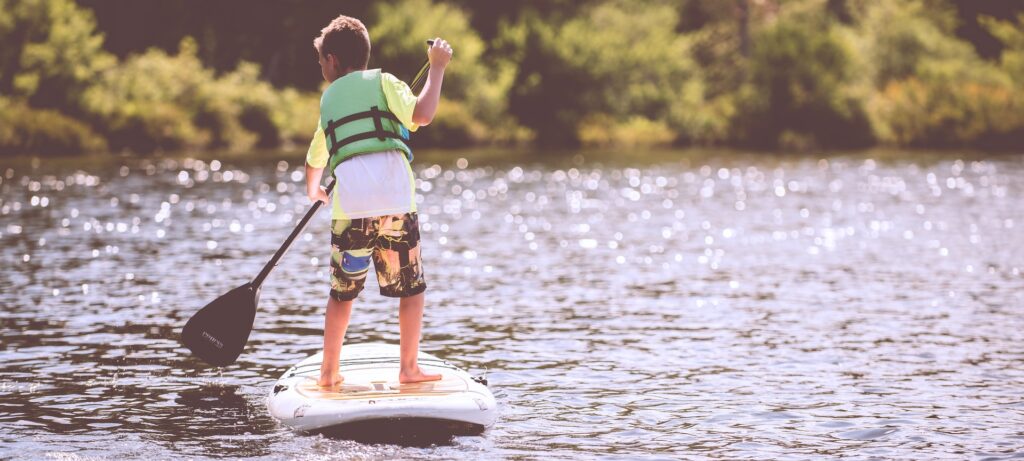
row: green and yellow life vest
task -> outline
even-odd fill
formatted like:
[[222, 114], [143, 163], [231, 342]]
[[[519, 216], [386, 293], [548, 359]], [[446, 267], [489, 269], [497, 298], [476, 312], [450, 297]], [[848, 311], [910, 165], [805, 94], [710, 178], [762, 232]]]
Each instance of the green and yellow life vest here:
[[399, 119], [390, 111], [381, 84], [381, 69], [374, 69], [352, 72], [333, 81], [322, 95], [320, 106], [320, 126], [324, 131], [330, 156], [329, 167], [332, 174], [338, 164], [356, 155], [389, 150], [399, 150], [405, 153], [411, 163], [412, 159], [411, 149], [403, 141], [408, 137]]

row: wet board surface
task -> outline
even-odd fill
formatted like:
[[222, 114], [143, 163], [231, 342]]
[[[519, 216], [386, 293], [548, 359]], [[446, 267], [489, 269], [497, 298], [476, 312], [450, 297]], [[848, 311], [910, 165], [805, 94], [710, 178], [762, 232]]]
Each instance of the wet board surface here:
[[[438, 381], [402, 384], [397, 381], [398, 368], [392, 370], [384, 369], [376, 369], [371, 372], [343, 371], [345, 382], [340, 385], [329, 388], [320, 387], [315, 379], [310, 377], [298, 384], [296, 389], [299, 394], [309, 399], [340, 400], [367, 399], [375, 399], [418, 396], [442, 396], [468, 390], [468, 384], [462, 377], [449, 373], [442, 372], [442, 379]], [[426, 371], [433, 372], [438, 371], [427, 367], [423, 367]], [[385, 375], [392, 377], [391, 381], [386, 379]]]
[[304, 359], [284, 373], [271, 389], [267, 402], [270, 414], [289, 427], [305, 431], [313, 431], [345, 427], [344, 432], [352, 434], [352, 424], [376, 421], [386, 425], [399, 421], [432, 421], [424, 427], [472, 426], [477, 433], [496, 421], [496, 401], [482, 380], [475, 379], [465, 371], [442, 359], [421, 351], [417, 358], [420, 368], [426, 373], [442, 375], [440, 380], [405, 384], [399, 383], [400, 353], [398, 345], [374, 343], [343, 346], [338, 369], [344, 380], [340, 385], [325, 388], [318, 385], [323, 353], [318, 353]]

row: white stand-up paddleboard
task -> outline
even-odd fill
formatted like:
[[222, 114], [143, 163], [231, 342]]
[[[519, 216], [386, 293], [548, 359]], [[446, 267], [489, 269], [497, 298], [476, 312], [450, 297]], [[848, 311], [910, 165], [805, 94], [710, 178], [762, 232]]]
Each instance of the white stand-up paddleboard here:
[[267, 403], [271, 415], [287, 426], [300, 431], [341, 431], [367, 423], [386, 429], [424, 425], [436, 430], [445, 426], [456, 433], [478, 433], [496, 421], [496, 401], [484, 383], [455, 366], [432, 355], [420, 352], [418, 362], [423, 372], [443, 374], [440, 381], [408, 384], [399, 384], [399, 345], [372, 343], [343, 346], [340, 362], [340, 372], [344, 379], [342, 384], [332, 389], [320, 388], [317, 383], [322, 359], [322, 352], [309, 357], [290, 368], [272, 387]]

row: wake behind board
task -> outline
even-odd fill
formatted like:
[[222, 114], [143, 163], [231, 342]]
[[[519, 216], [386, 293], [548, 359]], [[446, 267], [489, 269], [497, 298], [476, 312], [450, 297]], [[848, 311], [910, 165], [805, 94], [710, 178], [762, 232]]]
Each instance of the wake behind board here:
[[408, 384], [399, 384], [399, 346], [379, 343], [344, 345], [339, 369], [344, 379], [343, 384], [330, 390], [317, 386], [322, 358], [322, 352], [304, 359], [284, 373], [271, 390], [267, 403], [271, 415], [293, 429], [313, 432], [344, 431], [357, 425], [406, 430], [417, 425], [426, 425], [435, 429], [445, 427], [456, 433], [478, 433], [496, 421], [496, 402], [488, 388], [457, 367], [430, 354], [420, 352], [418, 362], [423, 372], [443, 374], [440, 381]]

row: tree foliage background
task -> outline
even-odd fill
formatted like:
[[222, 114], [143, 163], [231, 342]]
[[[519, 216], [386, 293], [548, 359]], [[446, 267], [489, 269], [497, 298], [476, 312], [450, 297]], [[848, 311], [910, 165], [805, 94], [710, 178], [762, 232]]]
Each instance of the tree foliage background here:
[[423, 39], [444, 36], [456, 48], [436, 123], [413, 140], [419, 145], [456, 146], [529, 143], [560, 146], [734, 145], [764, 149], [858, 148], [878, 144], [918, 147], [972, 147], [1018, 150], [1024, 144], [1024, 3], [1016, 0], [530, 0], [502, 2], [418, 0], [372, 1], [290, 0], [256, 2], [237, 0], [0, 0], [0, 153], [70, 153], [95, 150], [244, 149], [306, 143], [314, 130], [321, 79], [311, 40], [338, 13], [359, 17], [368, 25], [373, 45], [371, 64], [408, 80], [424, 59]]

